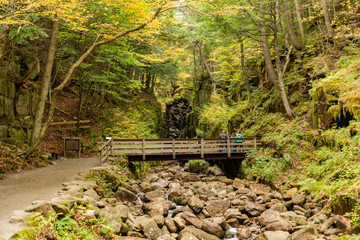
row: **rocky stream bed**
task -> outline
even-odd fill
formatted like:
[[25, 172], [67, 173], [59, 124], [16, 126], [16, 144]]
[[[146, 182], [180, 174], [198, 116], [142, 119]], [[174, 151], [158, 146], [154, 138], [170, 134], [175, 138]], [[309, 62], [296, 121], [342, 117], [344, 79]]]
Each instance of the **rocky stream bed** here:
[[[86, 214], [91, 218], [105, 218], [107, 223], [115, 232], [116, 239], [187, 240], [212, 240], [223, 239], [234, 240], [238, 239], [279, 240], [335, 239], [351, 232], [350, 220], [340, 215], [334, 215], [324, 208], [327, 200], [308, 195], [306, 196], [295, 188], [287, 189], [282, 192], [273, 190], [267, 185], [241, 179], [230, 179], [225, 176], [220, 168], [204, 164], [190, 172], [188, 163], [183, 167], [174, 162], [164, 166], [153, 167], [142, 180], [131, 180], [128, 172], [111, 165], [93, 168], [89, 173], [81, 173], [76, 181], [65, 183], [58, 197], [50, 202], [37, 201], [25, 211], [28, 212], [38, 212], [47, 215], [54, 210], [60, 217], [70, 212], [85, 211], [75, 207], [80, 200], [88, 203]], [[113, 196], [104, 198], [109, 189], [115, 190]], [[106, 179], [106, 183], [95, 179]]]

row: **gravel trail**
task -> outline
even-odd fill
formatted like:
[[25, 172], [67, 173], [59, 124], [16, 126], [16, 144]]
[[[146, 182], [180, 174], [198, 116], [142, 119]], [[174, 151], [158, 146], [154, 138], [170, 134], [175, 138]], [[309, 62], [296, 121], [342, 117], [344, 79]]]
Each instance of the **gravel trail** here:
[[23, 226], [19, 223], [12, 224], [9, 222], [10, 218], [27, 208], [34, 200], [50, 200], [56, 197], [58, 192], [61, 188], [63, 183], [74, 180], [78, 173], [86, 171], [98, 165], [99, 161], [97, 157], [91, 157], [93, 158], [64, 159], [55, 161], [56, 165], [51, 165], [47, 167], [24, 171], [16, 174], [7, 175], [4, 180], [0, 180], [0, 238], [8, 238]]

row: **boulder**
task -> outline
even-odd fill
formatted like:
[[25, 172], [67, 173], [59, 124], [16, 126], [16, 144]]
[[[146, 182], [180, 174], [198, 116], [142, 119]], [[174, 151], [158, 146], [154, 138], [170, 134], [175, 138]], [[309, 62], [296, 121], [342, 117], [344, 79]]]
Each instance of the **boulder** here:
[[289, 240], [311, 240], [316, 239], [316, 238], [318, 235], [318, 233], [315, 226], [313, 225], [308, 225], [290, 235], [290, 237]]
[[215, 197], [218, 193], [224, 189], [225, 189], [226, 184], [218, 182], [209, 182], [211, 183], [204, 184], [200, 187], [195, 190], [195, 194], [196, 194], [200, 195], [198, 196], [205, 195], [208, 197]]
[[278, 230], [282, 231], [286, 231], [288, 232], [292, 230], [292, 224], [287, 220], [281, 219], [281, 220], [271, 223], [267, 225], [266, 224], [265, 230], [268, 231], [278, 231]]
[[225, 199], [223, 200], [216, 200], [208, 201], [205, 208], [208, 213], [209, 213], [211, 217], [222, 216], [225, 212], [226, 210], [230, 208], [230, 201], [229, 199]]
[[261, 214], [259, 218], [259, 222], [261, 226], [265, 226], [271, 223], [278, 222], [276, 221], [281, 221], [282, 219], [279, 212], [272, 210], [266, 210]]
[[197, 216], [192, 213], [188, 212], [185, 212], [181, 214], [181, 217], [185, 220], [185, 224], [186, 222], [187, 224], [195, 226], [197, 228], [201, 229], [203, 225], [203, 223]]
[[241, 240], [246, 240], [251, 238], [252, 233], [250, 229], [248, 228], [244, 228], [237, 230], [236, 235], [237, 238]]
[[156, 222], [152, 219], [144, 217], [139, 217], [141, 218], [137, 218], [137, 220], [142, 228], [144, 234], [148, 239], [153, 240], [157, 240], [162, 234], [162, 233], [161, 229], [157, 226]]
[[304, 204], [306, 199], [304, 195], [298, 192], [294, 194], [293, 194], [291, 198], [291, 200], [294, 205], [298, 205], [303, 206]]
[[245, 188], [245, 182], [242, 180], [237, 178], [236, 177], [233, 181], [232, 185], [235, 189], [244, 188]]
[[146, 193], [144, 197], [144, 201], [147, 202], [149, 202], [156, 198], [163, 197], [164, 197], [164, 193], [159, 189], [152, 191]]
[[285, 200], [289, 200], [293, 197], [291, 196], [299, 191], [298, 190], [297, 188], [293, 188], [289, 190], [284, 194], [283, 195], [283, 199]]
[[220, 225], [211, 221], [207, 219], [202, 219], [203, 223], [202, 230], [213, 235], [215, 235], [220, 238], [223, 238], [225, 233], [224, 232]]
[[249, 201], [245, 206], [245, 211], [250, 215], [254, 217], [259, 216], [264, 210], [265, 212], [265, 208], [258, 203], [257, 202], [253, 202]]
[[290, 234], [288, 232], [282, 231], [267, 231], [262, 233], [255, 239], [258, 240], [287, 240]]
[[38, 202], [25, 209], [25, 212], [39, 212], [46, 217], [48, 217], [50, 212], [51, 211], [53, 210], [50, 204], [50, 203], [42, 201], [41, 201], [39, 202]]
[[123, 187], [119, 187], [116, 192], [115, 195], [115, 196], [117, 200], [125, 202], [125, 201], [129, 202], [136, 201], [137, 199], [137, 195]]
[[170, 208], [170, 203], [161, 197], [159, 197], [154, 199], [151, 202], [143, 205], [144, 210], [147, 212], [150, 217], [153, 217], [158, 215], [167, 216]]
[[280, 203], [277, 203], [273, 205], [270, 209], [281, 213], [281, 212], [285, 212], [288, 211], [284, 204]]
[[195, 196], [193, 196], [189, 199], [188, 204], [193, 211], [194, 209], [194, 212], [199, 213], [202, 209], [204, 206], [204, 202], [197, 197]]
[[179, 235], [178, 240], [199, 240], [198, 238], [193, 235], [189, 232], [187, 232], [183, 233], [180, 237]]
[[61, 204], [57, 203], [51, 203], [51, 206], [52, 208], [57, 214], [62, 215], [67, 215], [65, 214], [69, 213], [69, 209], [65, 206]]
[[177, 228], [173, 219], [169, 217], [166, 217], [165, 220], [165, 225], [170, 233], [175, 233], [177, 232]]
[[84, 192], [84, 196], [87, 196], [93, 198], [94, 200], [99, 201], [100, 199], [99, 194], [98, 196], [97, 192], [93, 189], [92, 188]]
[[182, 218], [177, 216], [173, 218], [173, 220], [176, 226], [179, 230], [183, 230], [184, 229], [186, 225], [185, 224], [185, 220]]
[[183, 181], [186, 182], [194, 182], [201, 181], [200, 177], [196, 174], [185, 174], [187, 175], [183, 176]]
[[184, 240], [183, 236], [189, 233], [194, 236], [200, 240], [219, 240], [221, 239], [216, 236], [205, 232], [205, 231], [198, 229], [194, 227], [186, 227], [186, 228], [182, 230], [179, 234], [179, 238], [177, 239]]

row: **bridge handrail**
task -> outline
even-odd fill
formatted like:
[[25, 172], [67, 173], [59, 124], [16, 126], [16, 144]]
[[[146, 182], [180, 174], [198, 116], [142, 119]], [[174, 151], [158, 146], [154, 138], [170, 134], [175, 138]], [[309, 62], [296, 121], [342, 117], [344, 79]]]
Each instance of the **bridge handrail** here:
[[231, 157], [232, 153], [237, 152], [247, 152], [251, 150], [255, 150], [262, 145], [261, 139], [257, 138], [232, 138], [222, 139], [218, 138], [200, 139], [187, 139], [181, 138], [183, 139], [112, 139], [106, 142], [100, 142], [104, 144], [99, 148], [100, 156], [100, 164], [109, 157], [109, 152], [112, 155], [117, 154], [138, 155], [142, 155], [142, 159], [146, 161], [146, 155], [157, 154], [163, 154], [172, 155], [175, 160], [177, 154], [197, 154], [203, 158], [205, 154], [219, 153], [217, 152], [227, 153], [228, 157]]
[[113, 140], [111, 139], [106, 142], [100, 147], [99, 146], [99, 151], [100, 155], [99, 162], [100, 166], [101, 166], [103, 162], [107, 161], [109, 157], [109, 154], [113, 155]]

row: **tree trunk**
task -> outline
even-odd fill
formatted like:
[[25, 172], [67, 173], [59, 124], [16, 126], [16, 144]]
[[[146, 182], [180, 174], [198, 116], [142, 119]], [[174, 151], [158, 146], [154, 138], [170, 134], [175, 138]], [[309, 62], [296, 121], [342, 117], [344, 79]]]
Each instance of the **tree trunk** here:
[[202, 40], [198, 40], [196, 44], [198, 45], [199, 50], [202, 61], [209, 75], [210, 79], [214, 86], [214, 94], [216, 91], [216, 85], [214, 77], [206, 60], [202, 49]]
[[47, 120], [41, 129], [40, 134], [36, 141], [25, 153], [25, 158], [27, 158], [35, 151], [42, 140], [50, 122], [52, 121], [54, 115], [54, 111], [56, 106], [58, 94], [71, 82], [71, 77], [74, 72], [91, 54], [97, 47], [107, 44], [116, 40], [133, 32], [139, 31], [155, 20], [155, 19], [160, 13], [163, 8], [168, 1], [164, 1], [149, 20], [143, 23], [136, 27], [131, 28], [125, 31], [119, 33], [114, 36], [99, 42], [95, 41], [85, 53], [71, 66], [60, 85], [55, 88], [52, 92], [52, 100], [50, 104], [49, 112]]
[[274, 44], [276, 63], [277, 74], [279, 85], [280, 93], [283, 104], [286, 112], [290, 119], [291, 119], [294, 117], [294, 113], [291, 108], [288, 102], [285, 88], [284, 83], [282, 71], [282, 66], [280, 58], [279, 50], [278, 41], [277, 35], [278, 33], [276, 25], [276, 22], [274, 22]]
[[52, 33], [50, 38], [49, 49], [47, 54], [46, 63], [44, 74], [42, 81], [40, 96], [35, 116], [32, 133], [31, 146], [35, 144], [37, 138], [39, 137], [42, 124], [43, 117], [47, 98], [50, 86], [52, 71], [56, 49], [57, 48], [59, 28], [59, 22], [56, 18], [53, 22]]
[[321, 2], [324, 14], [326, 29], [327, 29], [327, 33], [330, 35], [332, 35], [333, 32], [331, 26], [331, 21], [329, 12], [328, 7], [327, 0], [321, 0]]
[[272, 83], [275, 88], [277, 88], [277, 81], [275, 72], [274, 67], [273, 67], [271, 58], [269, 45], [268, 40], [268, 36], [266, 30], [266, 23], [264, 13], [262, 8], [261, 10], [261, 21], [260, 26], [261, 34], [265, 63], [266, 68], [270, 82]]
[[299, 27], [300, 33], [302, 38], [305, 38], [305, 36], [302, 20], [300, 7], [299, 2], [298, 0], [294, 0], [296, 12], [297, 19]]
[[291, 41], [295, 48], [299, 50], [302, 50], [304, 47], [303, 43], [300, 41], [296, 35], [293, 24], [292, 23], [292, 18], [289, 9], [287, 5], [287, 0], [283, 0], [284, 11], [286, 27], [287, 27], [287, 31], [289, 35]]
[[275, 2], [275, 6], [276, 20], [277, 27], [279, 30], [280, 32], [282, 28], [281, 21], [281, 13], [280, 4], [280, 0], [276, 0]]
[[247, 100], [250, 101], [251, 93], [250, 85], [248, 76], [245, 64], [245, 59], [244, 46], [243, 39], [241, 42], [241, 63], [242, 75], [246, 82], [247, 96]]

